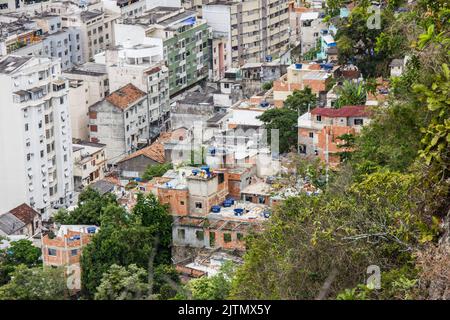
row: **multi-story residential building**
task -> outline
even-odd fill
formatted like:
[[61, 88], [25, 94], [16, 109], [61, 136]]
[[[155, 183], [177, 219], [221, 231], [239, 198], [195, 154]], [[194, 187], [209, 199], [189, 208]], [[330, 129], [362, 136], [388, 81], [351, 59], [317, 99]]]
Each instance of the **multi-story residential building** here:
[[250, 62], [271, 61], [279, 57], [287, 50], [289, 42], [289, 23], [288, 0], [251, 0], [245, 1], [239, 0], [229, 1], [219, 0], [204, 5], [202, 11], [202, 16], [212, 28], [213, 32], [220, 32], [228, 34], [226, 61], [234, 67]]
[[0, 41], [0, 51], [2, 55], [13, 53], [17, 55], [30, 55], [54, 57], [59, 58], [62, 70], [70, 68], [75, 64], [82, 63], [81, 45], [80, 38], [80, 31], [75, 28], [63, 28], [62, 25], [61, 17], [45, 13], [41, 13], [30, 19], [18, 16], [7, 16], [9, 22], [3, 22], [0, 27], [3, 34], [2, 41]]
[[91, 2], [86, 6], [79, 6], [68, 0], [59, 0], [52, 3], [50, 12], [61, 16], [64, 27], [71, 27], [78, 28], [80, 32], [82, 55], [82, 61], [91, 61], [95, 54], [105, 50], [108, 46], [114, 43], [114, 39], [113, 24], [118, 15], [116, 14], [104, 11], [102, 2], [96, 0]]
[[2, 0], [0, 3], [0, 13], [29, 13], [40, 12], [48, 10], [51, 2], [50, 0]]
[[60, 64], [56, 59], [26, 56], [27, 57], [8, 55], [0, 60], [0, 133], [0, 147], [2, 151], [0, 157], [0, 182], [0, 212], [4, 211], [23, 203], [28, 204], [42, 214], [44, 219], [48, 219], [52, 208], [71, 203], [73, 189], [71, 132], [67, 94], [67, 81], [61, 78]]
[[36, 236], [41, 229], [40, 228], [42, 223], [41, 219], [41, 215], [28, 205], [24, 203], [12, 209], [5, 212], [0, 213], [0, 236], [19, 235], [24, 235], [28, 237]]
[[308, 51], [316, 49], [319, 47], [320, 35], [320, 30], [326, 30], [327, 26], [323, 19], [324, 15], [317, 11], [309, 11], [303, 12], [300, 16], [299, 29], [300, 27], [300, 54], [305, 55]]
[[129, 84], [113, 92], [103, 100], [97, 103], [89, 108], [90, 126], [90, 141], [100, 143], [106, 144], [106, 150], [108, 157], [108, 164], [114, 164], [125, 156], [135, 151], [148, 144], [149, 140], [150, 124], [150, 119], [152, 119], [152, 111], [148, 107], [146, 93], [131, 84]]
[[69, 79], [69, 109], [71, 121], [72, 133], [73, 138], [84, 140], [89, 140], [89, 107], [105, 98], [109, 93], [109, 81], [106, 67], [104, 64], [86, 63], [85, 64], [78, 66], [64, 72], [63, 76]]
[[370, 122], [370, 113], [368, 107], [364, 106], [347, 106], [339, 109], [327, 108], [316, 108], [311, 111], [304, 114], [298, 118], [298, 150], [300, 155], [307, 157], [317, 157], [332, 166], [334, 166], [340, 163], [340, 153], [347, 150], [338, 147], [345, 142], [338, 138], [345, 134], [350, 134], [354, 135], [359, 133], [362, 127]]
[[169, 92], [171, 97], [194, 85], [207, 78], [209, 69], [210, 55], [209, 43], [210, 31], [205, 21], [196, 17], [196, 12], [183, 10], [185, 8], [167, 7], [156, 7], [146, 12], [146, 14], [130, 21], [124, 21], [115, 25], [116, 44], [122, 44], [128, 42], [132, 45], [139, 44], [147, 44], [159, 46], [163, 53], [163, 57], [167, 64], [169, 71]]
[[92, 142], [75, 140], [73, 146], [73, 159], [74, 163], [73, 165], [74, 183], [75, 189], [79, 188], [81, 189], [93, 182], [98, 181], [104, 178], [104, 173], [106, 170], [106, 157], [105, 146], [106, 145]]
[[277, 80], [273, 82], [273, 96], [274, 102], [277, 107], [281, 107], [288, 96], [292, 94], [294, 90], [304, 90], [307, 86], [311, 88], [312, 92], [316, 94], [320, 100], [325, 101], [326, 97], [326, 93], [328, 90], [328, 85], [333, 77], [339, 70], [340, 66], [335, 65], [312, 63], [297, 63], [290, 65], [287, 69], [287, 73]]
[[81, 277], [80, 260], [83, 250], [90, 242], [92, 238], [99, 230], [98, 226], [90, 225], [61, 225], [59, 229], [56, 233], [55, 237], [51, 237], [47, 234], [42, 237], [42, 257], [44, 266], [63, 267], [66, 269], [64, 271], [67, 278], [67, 285], [73, 294], [81, 289]]
[[146, 9], [146, 0], [103, 0], [104, 8], [109, 11], [119, 15], [121, 19], [122, 18], [141, 16]]
[[329, 30], [324, 29], [320, 31], [320, 50], [317, 54], [317, 60], [328, 61], [337, 61], [338, 59], [337, 52], [338, 54], [337, 48], [337, 44], [334, 39], [334, 37], [330, 34]]
[[150, 45], [130, 45], [126, 44], [112, 48], [96, 56], [96, 61], [105, 64], [108, 72], [110, 90], [114, 91], [130, 83], [147, 93], [149, 109], [152, 110], [150, 139], [154, 139], [162, 131], [167, 131], [170, 127], [169, 80], [169, 71], [162, 60], [162, 52], [158, 46]]
[[6, 55], [16, 51], [22, 48], [22, 54], [26, 55], [40, 49], [42, 50], [42, 30], [39, 29], [36, 21], [23, 17], [12, 16], [8, 15], [9, 16], [1, 16], [0, 25], [0, 55]]
[[231, 68], [231, 61], [227, 58], [227, 54], [232, 55], [227, 50], [228, 37], [227, 33], [217, 32], [213, 32], [211, 42], [211, 71], [210, 78], [214, 81], [218, 81], [224, 78], [226, 71]]

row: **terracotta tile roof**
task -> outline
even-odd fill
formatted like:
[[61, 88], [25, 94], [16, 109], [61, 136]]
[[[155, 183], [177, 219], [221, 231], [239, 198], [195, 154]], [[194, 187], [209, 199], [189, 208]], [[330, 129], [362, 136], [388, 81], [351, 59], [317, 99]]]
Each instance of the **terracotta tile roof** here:
[[32, 224], [34, 219], [38, 214], [35, 210], [25, 203], [9, 211], [10, 213], [20, 220], [26, 224]]
[[147, 75], [159, 72], [160, 70], [161, 72], [161, 68], [159, 67], [154, 67], [152, 68], [145, 71], [145, 72]]
[[110, 94], [106, 99], [110, 103], [115, 106], [123, 110], [127, 109], [129, 106], [146, 95], [145, 93], [130, 83], [119, 89]]
[[142, 155], [161, 164], [165, 162], [164, 148], [163, 144], [159, 141], [155, 141], [155, 142], [151, 144], [151, 145], [141, 149], [127, 156], [118, 162], [119, 163], [135, 158]]
[[345, 106], [343, 107], [338, 109], [330, 108], [316, 108], [311, 111], [312, 116], [313, 115], [320, 115], [326, 117], [366, 117], [370, 116], [370, 112], [366, 106]]

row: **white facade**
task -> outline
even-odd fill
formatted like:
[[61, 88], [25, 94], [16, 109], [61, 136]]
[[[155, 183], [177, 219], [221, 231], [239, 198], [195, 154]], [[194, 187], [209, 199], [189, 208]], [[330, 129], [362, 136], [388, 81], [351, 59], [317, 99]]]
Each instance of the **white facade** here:
[[118, 15], [112, 12], [104, 12], [103, 2], [95, 2], [91, 3], [84, 9], [70, 1], [60, 1], [56, 2], [52, 2], [51, 9], [51, 14], [56, 14], [61, 16], [63, 21], [63, 27], [73, 27], [80, 30], [82, 57], [82, 61], [89, 61], [93, 59], [94, 55], [106, 49], [110, 45], [114, 43], [114, 39], [113, 24]]
[[151, 124], [151, 138], [160, 132], [169, 129], [170, 125], [169, 120], [169, 112], [170, 108], [169, 101], [169, 74], [168, 69], [162, 62], [162, 54], [161, 47], [148, 45], [133, 45], [135, 46], [124, 45], [108, 50], [103, 54], [96, 56], [96, 61], [105, 63], [108, 73], [110, 91], [112, 92], [130, 83], [147, 93], [148, 104], [149, 108], [149, 120]]
[[63, 75], [69, 79], [69, 109], [71, 121], [72, 133], [73, 138], [84, 140], [89, 139], [89, 117], [88, 115], [90, 106], [102, 100], [109, 94], [109, 81], [105, 66], [93, 63], [86, 63], [75, 68], [64, 72]]
[[75, 188], [88, 186], [91, 183], [103, 179], [106, 168], [106, 160], [105, 145], [85, 141], [81, 141], [77, 144], [73, 144], [73, 162], [74, 160], [73, 169]]
[[320, 36], [320, 31], [323, 29], [327, 29], [327, 25], [321, 20], [323, 20], [320, 16], [319, 12], [305, 12], [300, 15], [299, 21], [300, 35], [301, 53], [302, 55], [313, 49], [315, 49], [318, 43]]
[[139, 16], [145, 12], [146, 8], [146, 0], [102, 0], [105, 9], [120, 15], [121, 18], [129, 18]]
[[73, 188], [72, 165], [72, 146], [67, 94], [67, 81], [60, 78], [61, 72], [58, 60], [49, 58], [23, 57], [10, 55], [0, 60], [0, 146], [0, 165], [1, 169], [0, 174], [0, 212], [8, 210], [25, 202], [42, 214], [44, 219], [48, 219], [52, 208], [71, 203]]

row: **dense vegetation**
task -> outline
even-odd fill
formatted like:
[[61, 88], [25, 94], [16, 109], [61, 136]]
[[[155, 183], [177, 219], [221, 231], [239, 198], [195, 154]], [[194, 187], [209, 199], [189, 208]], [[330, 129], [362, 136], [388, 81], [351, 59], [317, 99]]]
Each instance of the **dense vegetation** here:
[[[332, 175], [330, 182], [321, 195], [312, 197], [304, 195], [288, 199], [276, 211], [263, 233], [250, 237], [244, 264], [234, 277], [231, 297], [256, 299], [312, 299], [316, 298], [359, 299], [375, 299], [450, 298], [448, 278], [450, 257], [448, 224], [450, 204], [450, 156], [450, 74], [448, 65], [450, 49], [450, 9], [447, 1], [420, 0], [406, 12], [396, 12], [397, 7], [405, 5], [405, 1], [388, 1], [388, 5], [381, 10], [382, 29], [368, 29], [366, 24], [369, 1], [358, 1], [349, 18], [339, 22], [337, 38], [341, 62], [355, 62], [366, 77], [388, 76], [388, 64], [395, 58], [410, 56], [406, 71], [401, 77], [391, 79], [391, 89], [387, 106], [374, 107], [372, 123], [353, 141], [355, 151], [347, 155], [345, 164]], [[372, 264], [381, 269], [381, 288], [377, 289], [369, 283], [367, 269]], [[329, 1], [339, 8], [340, 1]]]

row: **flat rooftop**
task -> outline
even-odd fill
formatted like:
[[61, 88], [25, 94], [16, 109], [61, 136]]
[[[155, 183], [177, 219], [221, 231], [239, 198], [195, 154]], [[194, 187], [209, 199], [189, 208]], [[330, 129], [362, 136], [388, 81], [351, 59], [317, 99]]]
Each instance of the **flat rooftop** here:
[[[259, 221], [264, 221], [268, 219], [264, 215], [265, 212], [270, 212], [269, 207], [263, 204], [258, 204], [250, 202], [244, 201], [235, 201], [233, 205], [229, 207], [225, 207], [221, 206], [220, 210], [221, 211], [217, 213], [211, 212], [207, 215], [209, 219], [220, 220], [229, 220], [246, 222]], [[236, 215], [234, 209], [243, 209], [244, 211], [242, 215]]]

